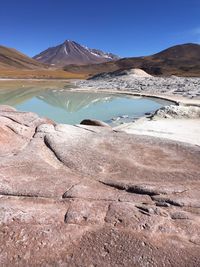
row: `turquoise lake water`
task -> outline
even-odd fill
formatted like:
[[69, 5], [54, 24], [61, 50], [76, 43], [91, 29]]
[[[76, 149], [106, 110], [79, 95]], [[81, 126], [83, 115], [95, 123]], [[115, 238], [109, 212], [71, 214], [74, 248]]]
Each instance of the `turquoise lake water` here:
[[119, 124], [123, 122], [127, 122], [132, 121], [148, 112], [152, 112], [165, 105], [169, 105], [169, 102], [148, 98], [139, 98], [123, 95], [116, 95], [101, 93], [75, 92], [65, 89], [58, 89], [22, 88], [18, 88], [16, 89], [0, 89], [0, 104], [10, 105], [21, 111], [29, 111], [34, 112], [42, 116], [48, 117], [59, 123], [78, 124], [84, 119], [88, 118], [101, 120], [113, 124]]

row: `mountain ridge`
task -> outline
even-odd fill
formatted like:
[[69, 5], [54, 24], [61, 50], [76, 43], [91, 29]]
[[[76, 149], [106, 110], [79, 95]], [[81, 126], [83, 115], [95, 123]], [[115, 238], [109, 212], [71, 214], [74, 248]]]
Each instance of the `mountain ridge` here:
[[77, 72], [86, 73], [90, 74], [90, 76], [105, 72], [110, 72], [120, 70], [124, 70], [134, 68], [138, 68], [142, 69], [150, 74], [155, 75], [165, 75], [196, 76], [200, 77], [200, 45], [193, 43], [187, 43], [170, 47], [152, 55], [147, 56], [122, 58], [118, 60], [114, 61], [97, 64], [93, 65], [77, 66], [73, 65], [65, 66], [63, 70], [70, 71], [75, 73]]
[[49, 47], [49, 48], [34, 56], [33, 59], [34, 59], [40, 62], [48, 64], [52, 66], [58, 67], [62, 67], [66, 65], [74, 64], [78, 65], [93, 64], [97, 63], [96, 64], [114, 60], [119, 59], [119, 57], [111, 53], [107, 53], [101, 50], [86, 47], [74, 41], [69, 40], [65, 40], [63, 43], [53, 47]]
[[[185, 76], [193, 76], [200, 77], [200, 44], [188, 43], [170, 47], [152, 55], [140, 57], [135, 57], [115, 59], [111, 61], [95, 64], [80, 65], [72, 64], [62, 67], [58, 67], [41, 63], [29, 57], [13, 48], [10, 48], [0, 45], [0, 63], [1, 77], [30, 78], [38, 77], [41, 78], [52, 78], [85, 77], [92, 76], [104, 72], [111, 72], [119, 70], [125, 70], [135, 68], [139, 68], [153, 75], [162, 75], [166, 76], [170, 75]], [[91, 50], [89, 51], [95, 54], [100, 53], [104, 53], [100, 50], [92, 49], [85, 47], [86, 51]], [[113, 54], [106, 53], [105, 52], [104, 57], [109, 57]]]

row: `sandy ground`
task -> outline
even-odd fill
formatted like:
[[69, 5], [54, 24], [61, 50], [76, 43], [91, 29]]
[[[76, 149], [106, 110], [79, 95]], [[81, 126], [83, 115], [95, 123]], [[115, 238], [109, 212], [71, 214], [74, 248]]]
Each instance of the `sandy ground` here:
[[53, 80], [47, 79], [6, 79], [0, 79], [0, 90], [3, 89], [8, 89], [29, 88], [34, 88], [32, 87], [39, 88], [47, 88], [52, 89], [50, 88], [57, 89], [62, 89], [67, 87], [68, 88], [70, 84], [70, 81], [68, 80], [61, 80], [51, 79]]
[[123, 131], [127, 133], [134, 134], [145, 135], [163, 138], [166, 138], [172, 140], [189, 143], [191, 144], [200, 146], [200, 119], [159, 119], [151, 120], [146, 118], [142, 118], [135, 122], [136, 123], [132, 123], [121, 125], [115, 128], [115, 130]]

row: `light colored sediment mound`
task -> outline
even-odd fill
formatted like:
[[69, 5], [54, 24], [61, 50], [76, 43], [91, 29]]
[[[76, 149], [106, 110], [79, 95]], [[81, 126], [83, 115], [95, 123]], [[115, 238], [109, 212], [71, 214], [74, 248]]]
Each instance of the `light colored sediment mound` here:
[[200, 148], [154, 138], [144, 137], [113, 132], [109, 127], [100, 127], [84, 125], [73, 126], [69, 125], [57, 125], [32, 113], [23, 113], [4, 107], [0, 112], [0, 212], [0, 241], [1, 251], [0, 258], [1, 266], [107, 266], [200, 266], [200, 219], [199, 215], [200, 179]]
[[154, 117], [167, 118], [179, 118], [177, 119], [183, 118], [188, 119], [186, 118], [193, 119], [200, 118], [200, 107], [190, 106], [189, 107], [185, 106], [181, 106], [169, 105], [171, 106], [166, 106], [161, 108], [155, 112]]
[[103, 73], [98, 74], [94, 76], [89, 79], [91, 81], [101, 81], [103, 79], [120, 79], [125, 80], [134, 78], [138, 78], [153, 77], [142, 69], [130, 69], [128, 70], [118, 70], [113, 72]]
[[143, 70], [141, 69], [131, 69], [129, 70], [123, 71], [127, 73], [127, 75], [130, 75], [134, 77], [152, 77], [152, 76]]

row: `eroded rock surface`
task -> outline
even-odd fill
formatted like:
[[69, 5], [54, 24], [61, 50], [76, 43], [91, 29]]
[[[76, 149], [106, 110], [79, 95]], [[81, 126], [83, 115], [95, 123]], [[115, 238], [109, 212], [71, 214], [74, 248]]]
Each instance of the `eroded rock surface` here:
[[108, 127], [57, 125], [47, 119], [40, 118], [32, 113], [21, 113], [4, 106], [0, 110], [0, 241], [1, 245], [0, 254], [0, 266], [142, 266], [200, 266], [200, 147], [160, 139], [114, 132]]
[[182, 118], [187, 119], [199, 119], [200, 117], [200, 107], [191, 106], [187, 107], [188, 106], [184, 106], [178, 105], [180, 106], [171, 105], [170, 106], [166, 106], [161, 108], [154, 113], [156, 114], [153, 114], [153, 117], [163, 118], [167, 118], [171, 119], [174, 118], [178, 119]]

